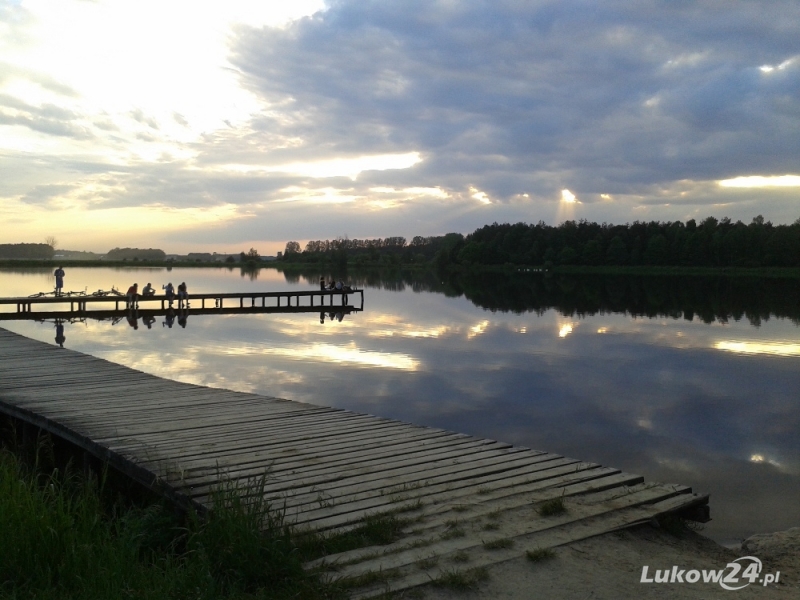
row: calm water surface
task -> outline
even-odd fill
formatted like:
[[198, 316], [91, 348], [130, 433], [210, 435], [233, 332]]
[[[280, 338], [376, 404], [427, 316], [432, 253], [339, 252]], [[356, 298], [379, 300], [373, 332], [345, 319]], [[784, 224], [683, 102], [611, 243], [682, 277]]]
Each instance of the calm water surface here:
[[[643, 475], [646, 480], [680, 483], [711, 494], [712, 520], [703, 533], [726, 544], [751, 535], [800, 525], [800, 340], [796, 283], [765, 298], [760, 285], [734, 289], [718, 282], [699, 287], [676, 280], [640, 285], [616, 279], [588, 285], [580, 280], [545, 280], [537, 273], [521, 283], [469, 281], [461, 285], [434, 281], [365, 281], [365, 312], [321, 323], [318, 314], [190, 316], [184, 326], [169, 327], [162, 316], [152, 324], [89, 320], [65, 325], [66, 347], [171, 379], [327, 405], [462, 432], [605, 464]], [[190, 292], [310, 289], [319, 276], [288, 279], [274, 270], [261, 270], [256, 279], [223, 269], [71, 269], [67, 271], [65, 290], [125, 288], [135, 281], [141, 285], [187, 282]], [[39, 271], [0, 271], [0, 296], [25, 295], [53, 289], [50, 269]], [[8, 320], [0, 325], [32, 338], [55, 344], [55, 324]]]

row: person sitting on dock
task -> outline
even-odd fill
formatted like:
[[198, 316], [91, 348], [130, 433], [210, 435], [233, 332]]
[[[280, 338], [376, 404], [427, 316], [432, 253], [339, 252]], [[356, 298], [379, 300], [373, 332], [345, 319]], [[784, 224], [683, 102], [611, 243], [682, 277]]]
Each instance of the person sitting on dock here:
[[138, 288], [138, 283], [134, 283], [131, 287], [129, 287], [126, 294], [127, 300], [127, 306], [131, 308], [135, 308], [139, 297]]
[[142, 296], [146, 297], [150, 297], [155, 295], [155, 289], [152, 287], [151, 283], [148, 282], [142, 291]]
[[63, 284], [63, 280], [65, 273], [62, 266], [60, 266], [54, 271], [55, 283], [55, 295], [59, 297], [62, 293]]
[[188, 299], [187, 287], [185, 282], [182, 282], [178, 287], [178, 309], [183, 307], [184, 300], [186, 308], [190, 307], [189, 306]]
[[169, 302], [169, 307], [171, 307], [175, 296], [175, 291], [172, 283], [170, 281], [166, 286], [162, 286], [162, 289], [164, 289], [166, 298]]
[[338, 280], [335, 285], [335, 289], [338, 291], [342, 291], [344, 286], [343, 282], [340, 280]]

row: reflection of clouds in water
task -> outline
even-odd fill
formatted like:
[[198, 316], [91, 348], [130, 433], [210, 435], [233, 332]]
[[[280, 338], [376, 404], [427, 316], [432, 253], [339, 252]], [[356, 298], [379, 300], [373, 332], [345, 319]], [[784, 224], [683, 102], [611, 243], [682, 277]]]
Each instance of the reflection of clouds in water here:
[[352, 342], [346, 346], [328, 344], [314, 343], [307, 346], [298, 344], [294, 344], [289, 347], [268, 347], [252, 344], [243, 344], [231, 345], [223, 347], [217, 346], [206, 351], [209, 354], [243, 357], [257, 355], [268, 355], [288, 358], [296, 360], [310, 360], [323, 362], [347, 364], [414, 371], [420, 368], [420, 361], [406, 354], [374, 351], [361, 349]]
[[420, 367], [420, 362], [412, 357], [404, 354], [399, 354], [362, 350], [352, 345], [345, 347], [323, 344], [314, 344], [309, 347], [281, 348], [271, 348], [263, 350], [264, 353], [296, 359], [304, 359], [335, 363], [351, 364], [355, 365], [415, 371]]
[[487, 320], [484, 320], [470, 327], [467, 336], [468, 339], [472, 339], [485, 333], [491, 322]]
[[800, 344], [794, 343], [767, 342], [721, 341], [714, 344], [715, 349], [742, 354], [760, 354], [780, 356], [800, 356]]

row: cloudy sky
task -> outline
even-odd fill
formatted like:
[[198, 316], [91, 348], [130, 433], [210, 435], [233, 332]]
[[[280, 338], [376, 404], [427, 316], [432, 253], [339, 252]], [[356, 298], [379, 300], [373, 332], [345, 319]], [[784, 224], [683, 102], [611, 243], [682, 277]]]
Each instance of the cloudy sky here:
[[158, 247], [168, 252], [258, 250], [272, 255], [290, 240], [428, 235], [471, 231], [488, 222], [560, 222], [569, 217], [616, 223], [728, 216], [748, 222], [758, 213], [777, 224], [800, 218], [800, 2], [788, 1], [681, 0], [471, 0], [322, 0], [205, 2], [138, 0], [0, 0], [0, 242], [40, 242], [52, 234], [63, 248], [104, 252], [115, 246]]

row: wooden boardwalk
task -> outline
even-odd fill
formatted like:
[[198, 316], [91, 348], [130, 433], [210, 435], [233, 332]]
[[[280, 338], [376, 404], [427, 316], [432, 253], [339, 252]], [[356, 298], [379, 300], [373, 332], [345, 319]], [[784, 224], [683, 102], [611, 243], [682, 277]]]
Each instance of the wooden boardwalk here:
[[[518, 557], [527, 550], [553, 547], [648, 521], [665, 513], [694, 511], [702, 515], [709, 497], [695, 494], [687, 486], [645, 483], [642, 477], [592, 463], [438, 429], [423, 427], [343, 410], [165, 380], [94, 357], [31, 340], [0, 328], [0, 411], [73, 442], [143, 484], [183, 504], [208, 505], [212, 489], [224, 480], [242, 480], [267, 474], [265, 493], [275, 506], [285, 506], [286, 518], [298, 526], [326, 532], [344, 531], [357, 526], [368, 516], [392, 512], [410, 520], [399, 542], [327, 557], [307, 566], [330, 569], [333, 577], [350, 577], [381, 572], [383, 581], [357, 589], [354, 597], [370, 597], [423, 584], [455, 570], [484, 566]], [[562, 498], [566, 511], [542, 517], [537, 509], [544, 501]]]

